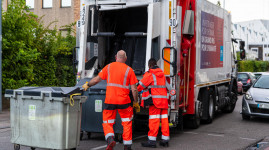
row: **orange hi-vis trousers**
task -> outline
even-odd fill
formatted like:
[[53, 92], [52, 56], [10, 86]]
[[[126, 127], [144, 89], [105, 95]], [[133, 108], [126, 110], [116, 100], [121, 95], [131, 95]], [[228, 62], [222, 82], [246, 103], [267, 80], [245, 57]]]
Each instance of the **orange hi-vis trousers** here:
[[121, 118], [123, 129], [123, 133], [122, 138], [123, 136], [123, 141], [124, 145], [131, 145], [132, 143], [132, 123], [133, 113], [133, 109], [130, 105], [128, 108], [124, 109], [120, 109], [108, 110], [104, 109], [103, 112], [103, 128], [105, 136], [106, 141], [107, 139], [107, 138], [114, 135], [113, 125], [115, 124], [117, 110]]
[[149, 108], [149, 126], [148, 139], [154, 141], [156, 141], [156, 138], [158, 134], [160, 124], [160, 120], [161, 118], [161, 123], [162, 139], [164, 140], [168, 140], [170, 139], [169, 132], [168, 112], [168, 109], [160, 109], [156, 107], [153, 105], [152, 104]]

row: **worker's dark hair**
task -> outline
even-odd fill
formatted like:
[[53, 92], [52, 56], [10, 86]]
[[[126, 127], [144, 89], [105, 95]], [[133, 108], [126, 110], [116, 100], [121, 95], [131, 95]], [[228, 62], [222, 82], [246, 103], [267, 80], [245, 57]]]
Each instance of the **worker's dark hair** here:
[[153, 58], [151, 58], [150, 60], [149, 58], [148, 65], [149, 66], [151, 66], [152, 67], [157, 65], [157, 61]]

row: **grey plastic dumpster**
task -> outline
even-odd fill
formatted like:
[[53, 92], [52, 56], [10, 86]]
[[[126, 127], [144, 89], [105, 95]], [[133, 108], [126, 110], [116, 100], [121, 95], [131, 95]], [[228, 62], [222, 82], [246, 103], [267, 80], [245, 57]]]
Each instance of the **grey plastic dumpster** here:
[[[88, 137], [90, 137], [91, 133], [103, 133], [103, 125], [102, 127], [103, 120], [102, 113], [104, 108], [104, 104], [106, 93], [106, 81], [103, 80], [103, 81], [92, 87], [87, 91], [84, 92], [84, 96], [87, 96], [87, 100], [86, 102], [82, 104], [82, 116], [81, 127], [82, 131], [84, 131], [88, 133]], [[121, 135], [123, 132], [123, 128], [121, 124], [121, 119], [118, 113], [117, 112], [116, 120], [114, 126], [113, 125], [115, 135], [117, 140], [121, 142], [122, 138]], [[81, 81], [76, 86], [81, 87], [85, 82], [91, 80], [86, 78], [86, 79], [79, 80]], [[84, 135], [81, 135], [81, 139], [82, 137]]]
[[10, 98], [10, 110], [11, 132], [11, 143], [14, 143], [14, 149], [19, 150], [21, 145], [28, 146], [34, 148], [61, 149], [75, 149], [79, 144], [80, 129], [81, 117], [81, 103], [85, 102], [86, 98], [85, 96], [73, 96], [73, 106], [70, 105], [70, 95], [77, 93], [81, 93], [80, 88], [68, 87], [25, 87], [15, 90], [6, 90], [5, 97]]

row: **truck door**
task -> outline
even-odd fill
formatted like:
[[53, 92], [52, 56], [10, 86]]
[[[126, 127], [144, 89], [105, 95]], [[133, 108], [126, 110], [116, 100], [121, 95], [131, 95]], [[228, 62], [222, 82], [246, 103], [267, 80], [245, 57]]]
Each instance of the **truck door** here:
[[91, 76], [93, 73], [94, 69], [92, 69], [94, 64], [97, 59], [98, 51], [98, 44], [97, 39], [92, 36], [92, 33], [96, 33], [97, 29], [97, 18], [98, 20], [97, 10], [95, 5], [84, 5], [81, 9], [81, 17], [79, 22], [78, 23], [80, 32], [78, 56], [78, 78], [83, 79], [83, 78]]
[[[153, 57], [157, 60], [160, 58], [160, 39], [161, 21], [161, 16], [160, 12], [161, 8], [160, 2], [156, 2], [158, 3], [152, 3], [148, 5], [148, 22], [147, 33], [147, 37], [146, 56], [146, 64], [150, 58]], [[145, 70], [148, 70], [148, 65], [145, 65]]]

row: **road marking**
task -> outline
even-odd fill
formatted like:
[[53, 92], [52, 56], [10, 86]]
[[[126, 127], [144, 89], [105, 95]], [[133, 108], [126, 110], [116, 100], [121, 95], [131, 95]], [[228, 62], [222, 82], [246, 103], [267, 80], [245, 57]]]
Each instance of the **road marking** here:
[[211, 136], [224, 137], [224, 135], [216, 134], [209, 134], [207, 135]]
[[[102, 149], [107, 147], [107, 145], [103, 145], [103, 146], [96, 147], [91, 149], [91, 150], [95, 150]], [[116, 146], [118, 143], [120, 142], [116, 142]]]
[[[96, 147], [91, 149], [92, 150], [96, 150], [103, 149], [107, 147], [107, 145], [103, 145], [103, 146]], [[148, 136], [146, 135], [141, 135], [143, 136], [139, 136], [135, 138], [132, 139], [134, 140], [140, 139], [146, 137]], [[118, 144], [119, 144], [119, 142], [115, 143]]]
[[257, 139], [247, 138], [240, 137], [240, 139], [253, 141]]
[[141, 135], [143, 136], [139, 136], [135, 138], [132, 139], [135, 140], [139, 139], [149, 136], [147, 135]]
[[185, 132], [183, 133], [192, 134], [197, 134], [199, 133], [193, 132]]

